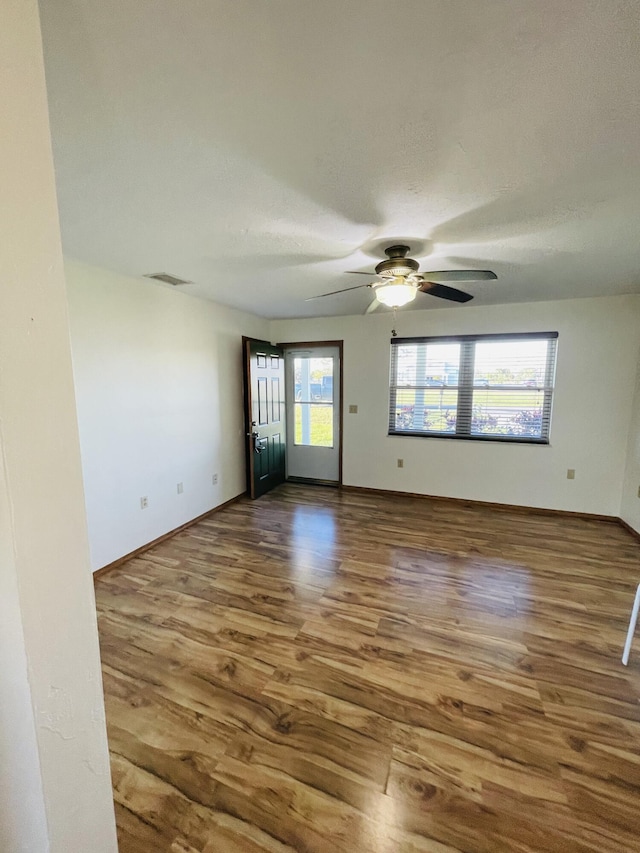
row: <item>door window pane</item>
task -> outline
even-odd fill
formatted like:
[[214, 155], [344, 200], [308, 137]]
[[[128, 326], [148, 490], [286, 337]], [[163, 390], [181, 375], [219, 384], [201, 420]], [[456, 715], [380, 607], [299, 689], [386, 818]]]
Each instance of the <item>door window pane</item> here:
[[294, 406], [295, 422], [295, 445], [333, 447], [333, 372], [334, 360], [331, 356], [326, 358], [306, 357], [295, 357], [294, 362], [295, 402]]
[[319, 403], [296, 402], [294, 406], [295, 422], [295, 444], [299, 445], [323, 447], [333, 447], [333, 406]]
[[333, 403], [333, 358], [319, 358], [298, 357], [294, 359], [295, 394], [295, 400], [301, 402], [318, 402]]

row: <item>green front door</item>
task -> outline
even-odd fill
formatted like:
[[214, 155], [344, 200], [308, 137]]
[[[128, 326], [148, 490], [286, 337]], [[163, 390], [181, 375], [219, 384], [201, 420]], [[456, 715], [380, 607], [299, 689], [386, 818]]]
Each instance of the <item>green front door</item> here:
[[285, 401], [284, 356], [283, 350], [267, 342], [244, 338], [245, 394], [246, 403], [245, 416], [247, 439], [247, 487], [252, 498], [257, 498], [285, 480]]

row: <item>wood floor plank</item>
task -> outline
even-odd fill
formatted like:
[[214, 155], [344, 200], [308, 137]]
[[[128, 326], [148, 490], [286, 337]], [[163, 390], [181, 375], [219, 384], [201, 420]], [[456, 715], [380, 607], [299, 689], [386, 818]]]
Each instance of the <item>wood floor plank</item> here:
[[120, 853], [638, 853], [640, 844], [640, 648], [627, 669], [619, 661], [634, 590], [640, 578], [640, 546], [625, 530], [608, 522], [285, 484], [256, 502], [239, 501], [97, 579], [96, 593]]

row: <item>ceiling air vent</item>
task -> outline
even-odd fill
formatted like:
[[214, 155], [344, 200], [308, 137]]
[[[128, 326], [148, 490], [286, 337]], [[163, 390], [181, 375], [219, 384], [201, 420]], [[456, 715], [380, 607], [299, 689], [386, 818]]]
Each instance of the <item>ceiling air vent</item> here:
[[173, 286], [179, 286], [194, 283], [166, 273], [155, 273], [153, 274], [146, 274], [145, 277], [163, 282]]

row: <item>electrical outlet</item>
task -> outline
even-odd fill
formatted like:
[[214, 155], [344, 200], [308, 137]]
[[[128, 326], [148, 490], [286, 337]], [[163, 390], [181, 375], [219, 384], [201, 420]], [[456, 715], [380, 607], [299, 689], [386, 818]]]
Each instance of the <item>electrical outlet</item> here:
[[144, 496], [140, 498], [140, 505], [141, 509], [146, 509], [148, 506], [148, 496]]
[[212, 476], [212, 484], [215, 485], [218, 483], [218, 474], [216, 473], [215, 472]]
[[348, 408], [349, 414], [357, 414], [358, 412], [358, 406], [353, 404], [349, 404], [349, 410]]
[[567, 479], [571, 480], [575, 479], [575, 469], [567, 469]]
[[397, 467], [399, 468], [403, 468], [404, 466], [404, 460], [399, 458], [398, 460], [397, 458]]
[[183, 483], [181, 482], [177, 484], [177, 492], [178, 494], [182, 494], [183, 492]]

